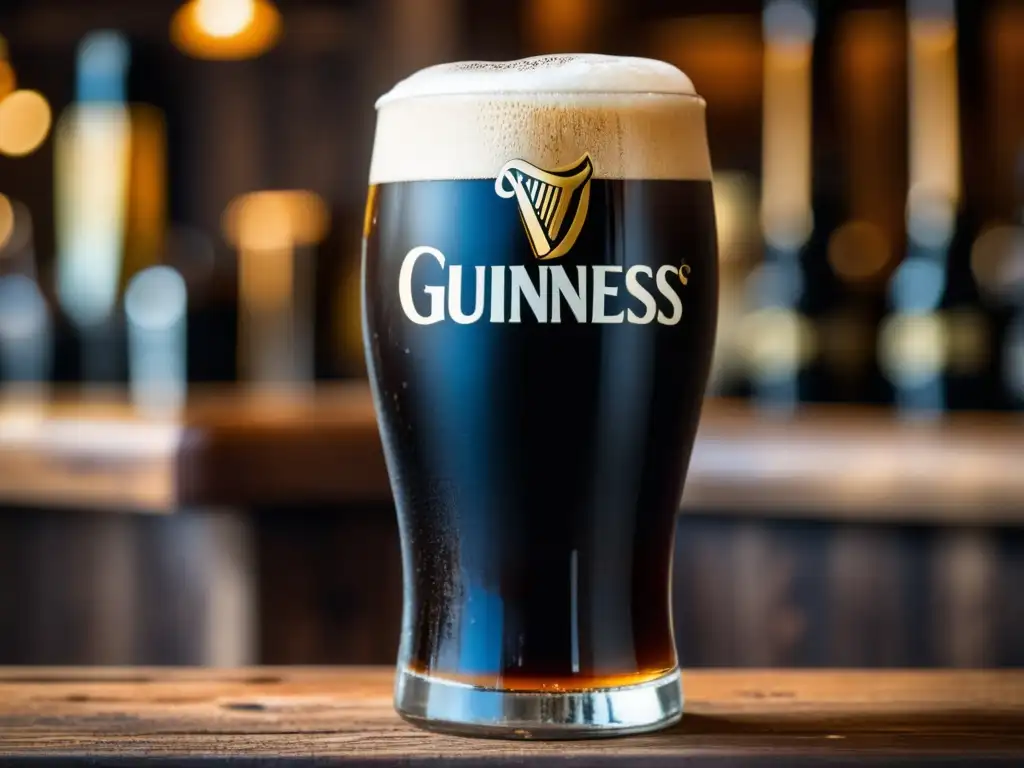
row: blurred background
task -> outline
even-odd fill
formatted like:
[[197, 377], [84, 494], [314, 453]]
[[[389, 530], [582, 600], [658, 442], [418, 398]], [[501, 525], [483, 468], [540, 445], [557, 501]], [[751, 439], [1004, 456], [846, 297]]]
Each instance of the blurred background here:
[[412, 70], [442, 61], [590, 51], [664, 58], [687, 72], [707, 101], [722, 274], [721, 321], [709, 402], [679, 523], [673, 608], [685, 666], [1016, 666], [1024, 659], [1024, 239], [1024, 4], [1018, 0], [630, 0], [89, 0], [2, 0], [0, 15], [0, 664], [394, 663], [402, 589], [396, 525], [365, 385], [358, 284], [360, 237], [376, 97]]

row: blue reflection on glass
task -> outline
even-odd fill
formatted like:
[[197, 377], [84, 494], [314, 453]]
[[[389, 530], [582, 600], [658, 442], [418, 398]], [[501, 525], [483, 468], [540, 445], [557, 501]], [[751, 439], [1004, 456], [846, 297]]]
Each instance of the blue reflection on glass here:
[[460, 646], [460, 661], [462, 668], [484, 672], [498, 672], [502, 666], [503, 640], [503, 602], [498, 594], [474, 582], [474, 575], [463, 566], [461, 570], [461, 579], [466, 589], [461, 617]]

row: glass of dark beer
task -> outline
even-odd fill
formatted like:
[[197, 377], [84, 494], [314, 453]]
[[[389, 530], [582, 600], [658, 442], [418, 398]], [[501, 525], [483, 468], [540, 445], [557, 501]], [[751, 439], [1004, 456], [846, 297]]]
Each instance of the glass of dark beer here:
[[395, 694], [398, 713], [423, 727], [464, 734], [521, 738], [581, 738], [653, 731], [680, 719], [683, 700], [669, 603], [674, 526], [710, 364], [717, 314], [717, 249], [704, 103], [682, 71], [654, 60], [590, 55], [563, 55], [504, 62], [466, 62], [425, 68], [379, 99], [364, 236], [362, 321], [370, 379], [399, 519], [404, 571], [404, 609]]

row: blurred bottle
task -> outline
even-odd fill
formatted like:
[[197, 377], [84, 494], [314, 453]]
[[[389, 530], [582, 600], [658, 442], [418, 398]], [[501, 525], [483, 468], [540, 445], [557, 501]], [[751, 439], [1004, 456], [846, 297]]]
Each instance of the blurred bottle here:
[[7, 275], [0, 277], [0, 378], [8, 391], [14, 385], [20, 390], [41, 391], [49, 382], [52, 357], [50, 311], [36, 281], [24, 275]]
[[36, 396], [44, 395], [52, 372], [52, 320], [51, 311], [36, 280], [36, 266], [34, 256], [32, 222], [28, 209], [24, 204], [0, 194], [0, 377], [5, 393]]
[[241, 376], [249, 385], [259, 388], [285, 388], [300, 391], [312, 386], [315, 379], [315, 282], [317, 248], [332, 228], [326, 201], [309, 190], [260, 190], [240, 196], [230, 202], [223, 215], [223, 232], [238, 252], [238, 356]]
[[884, 286], [903, 235], [904, 176], [899, 170], [905, 165], [905, 69], [904, 16], [892, 8], [844, 10], [834, 6], [822, 19], [829, 57], [823, 62], [818, 97], [824, 102], [818, 112], [818, 132], [826, 151], [819, 152], [815, 192], [817, 233], [807, 256], [808, 286], [805, 308], [816, 324], [821, 352], [810, 378], [808, 397], [815, 400], [859, 403], [884, 400], [884, 389], [875, 359], [876, 328], [884, 312]]
[[764, 241], [764, 260], [748, 277], [748, 306], [752, 309], [744, 320], [742, 330], [754, 402], [761, 407], [784, 412], [793, 410], [801, 398], [801, 375], [815, 352], [815, 332], [802, 311], [806, 287], [803, 254], [815, 226], [811, 199], [812, 131], [812, 65], [817, 21], [813, 5], [805, 0], [769, 0], [763, 10], [764, 64], [761, 224]]
[[57, 247], [57, 290], [62, 308], [81, 338], [81, 379], [89, 384], [125, 381], [125, 339], [120, 315], [115, 310], [132, 276], [160, 261], [166, 235], [167, 201], [167, 143], [163, 109], [149, 101], [158, 101], [161, 89], [160, 66], [141, 44], [133, 46], [125, 35], [115, 30], [97, 30], [86, 35], [79, 44], [76, 57], [75, 101], [60, 116], [55, 137], [55, 199]]
[[932, 418], [942, 413], [947, 407], [946, 377], [949, 363], [950, 337], [947, 316], [941, 311], [947, 304], [951, 257], [962, 196], [958, 69], [957, 64], [957, 24], [952, 0], [912, 0], [908, 5], [908, 37], [909, 179], [906, 201], [907, 253], [889, 283], [890, 314], [884, 319], [879, 336], [878, 351], [881, 368], [893, 386], [895, 403], [904, 416]]
[[984, 268], [975, 269], [975, 248], [991, 214], [991, 202], [988, 198], [993, 179], [986, 160], [992, 140], [985, 124], [986, 118], [984, 64], [987, 46], [983, 32], [984, 9], [981, 4], [961, 4], [956, 7], [955, 25], [943, 37], [936, 34], [932, 46], [945, 57], [948, 78], [955, 83], [945, 91], [956, 89], [959, 122], [956, 151], [961, 160], [961, 191], [948, 252], [946, 282], [941, 311], [946, 341], [946, 366], [944, 383], [947, 410], [990, 410], [1002, 407], [998, 370], [999, 288]]
[[[709, 113], [711, 149], [715, 162], [713, 189], [719, 252], [719, 315], [713, 362], [707, 390], [709, 396], [748, 398], [751, 393], [750, 378], [774, 363], [773, 342], [789, 343], [785, 328], [781, 335], [763, 332], [756, 313], [771, 309], [759, 303], [758, 274], [763, 274], [764, 235], [761, 221], [762, 197], [759, 178], [765, 170], [763, 145], [782, 148], [768, 154], [783, 161], [772, 166], [774, 182], [783, 183], [787, 142], [785, 93], [778, 97], [780, 78], [774, 74], [783, 69], [788, 57], [775, 56], [772, 76], [765, 74], [765, 14], [736, 13], [694, 14], [681, 6], [666, 10], [679, 15], [647, 21], [648, 43], [638, 52], [672, 63], [687, 73], [714, 109]], [[577, 44], [622, 46], [625, 41], [613, 33], [620, 17], [633, 13], [606, 1], [597, 7], [577, 2], [576, 11], [587, 5], [588, 19], [585, 35], [578, 31], [569, 33]], [[775, 128], [770, 137], [763, 137], [762, 125], [765, 109], [773, 110]], [[555, 6], [555, 0], [534, 4], [541, 14], [545, 5]], [[766, 103], [765, 88], [770, 82], [775, 91]], [[798, 6], [795, 14], [806, 21], [805, 8]], [[771, 24], [772, 33], [777, 40], [779, 24]], [[628, 47], [619, 49], [622, 53], [637, 53]], [[805, 188], [798, 182], [795, 197]], [[788, 315], [776, 315], [784, 324]]]
[[1016, 215], [1012, 224], [990, 230], [986, 240], [978, 239], [972, 261], [976, 263], [997, 265], [998, 272], [994, 283], [998, 287], [1000, 300], [1008, 313], [1006, 328], [1001, 350], [999, 382], [1010, 406], [1019, 410], [1024, 410], [1024, 141], [1022, 141], [1016, 166]]
[[964, 5], [960, 11], [971, 15], [975, 32], [973, 49], [966, 54], [977, 61], [975, 104], [979, 127], [971, 146], [979, 164], [975, 189], [969, 197], [983, 207], [985, 213], [970, 251], [971, 271], [994, 329], [990, 370], [990, 401], [993, 407], [1024, 408], [1024, 132], [1024, 79], [1019, 75], [1024, 69], [1024, 4], [1004, 0], [992, 3]]

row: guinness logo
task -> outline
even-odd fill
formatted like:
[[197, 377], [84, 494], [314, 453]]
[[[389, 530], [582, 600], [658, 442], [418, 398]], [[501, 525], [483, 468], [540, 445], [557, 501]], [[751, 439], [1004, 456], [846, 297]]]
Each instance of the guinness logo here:
[[581, 231], [587, 215], [593, 166], [588, 153], [570, 166], [547, 171], [519, 159], [509, 161], [501, 170], [495, 183], [495, 191], [501, 198], [508, 199], [515, 197], [522, 222], [536, 258], [540, 260], [550, 260], [565, 255], [574, 245]]

